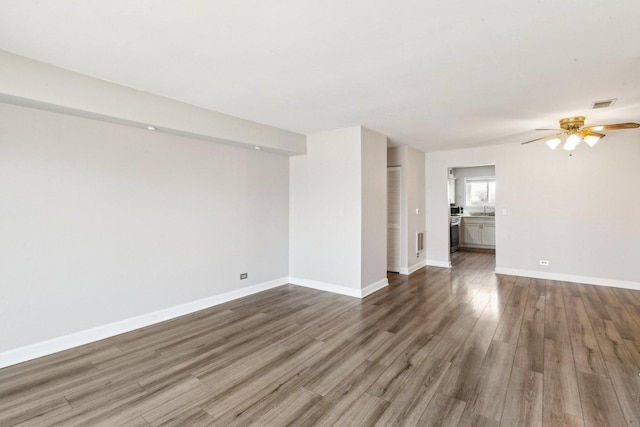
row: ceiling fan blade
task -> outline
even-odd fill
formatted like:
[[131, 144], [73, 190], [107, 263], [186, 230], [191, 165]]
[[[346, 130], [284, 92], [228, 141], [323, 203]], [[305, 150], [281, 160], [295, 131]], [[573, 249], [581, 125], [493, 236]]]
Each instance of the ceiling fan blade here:
[[537, 131], [554, 131], [563, 132], [563, 130], [561, 129], [542, 128], [534, 129]]
[[579, 136], [582, 138], [584, 138], [586, 136], [596, 136], [600, 138], [603, 138], [607, 135], [600, 133], [599, 133], [589, 129], [590, 128], [585, 128], [579, 132]]
[[618, 124], [613, 124], [603, 125], [591, 126], [583, 128], [583, 130], [596, 131], [618, 130], [621, 129], [631, 129], [640, 127], [640, 124], [636, 123], [620, 123]]
[[558, 137], [564, 134], [560, 133], [557, 133], [559, 134], [554, 134], [545, 136], [521, 143], [521, 145], [527, 144], [533, 142], [540, 140], [546, 139], [554, 137]]

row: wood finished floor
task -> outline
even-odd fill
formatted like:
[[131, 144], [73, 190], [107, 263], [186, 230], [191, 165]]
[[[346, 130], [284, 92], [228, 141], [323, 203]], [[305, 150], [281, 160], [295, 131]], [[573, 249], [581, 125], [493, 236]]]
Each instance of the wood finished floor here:
[[409, 276], [390, 275], [390, 287], [361, 300], [288, 285], [166, 322], [85, 346], [0, 370], [0, 426], [88, 425], [124, 426], [343, 425], [493, 426], [538, 425], [635, 426], [640, 424], [640, 291], [617, 289], [493, 274], [494, 256], [480, 253], [462, 252], [453, 255], [454, 269], [425, 268]]

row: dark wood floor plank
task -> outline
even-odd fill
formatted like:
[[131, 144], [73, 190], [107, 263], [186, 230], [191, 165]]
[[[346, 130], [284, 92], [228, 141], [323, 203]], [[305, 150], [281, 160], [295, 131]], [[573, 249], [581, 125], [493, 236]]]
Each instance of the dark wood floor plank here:
[[611, 320], [592, 319], [591, 321], [598, 344], [605, 362], [615, 363], [619, 363], [637, 368], [636, 363], [628, 349], [623, 339], [618, 332]]
[[515, 355], [514, 365], [521, 368], [542, 373], [544, 369], [544, 321], [534, 321], [524, 320], [522, 323]]
[[618, 298], [615, 291], [612, 288], [604, 286], [595, 286], [589, 285], [593, 288], [600, 298], [604, 305], [621, 308], [622, 304]]
[[544, 323], [544, 317], [546, 301], [546, 284], [544, 280], [540, 279], [533, 279], [528, 292], [524, 316], [524, 321], [530, 321]]
[[[292, 369], [282, 377], [266, 387], [260, 390], [256, 390], [241, 396], [237, 401], [226, 401], [212, 400], [202, 406], [207, 412], [215, 416], [216, 420], [214, 425], [219, 426], [243, 426], [248, 425], [254, 422], [272, 408], [289, 398], [290, 395], [296, 393], [302, 388], [309, 377], [310, 373], [307, 367], [303, 366], [299, 366]], [[305, 413], [301, 411], [300, 416]]]
[[516, 367], [514, 365], [509, 382], [504, 409], [501, 420], [501, 426], [529, 426], [531, 427], [542, 426], [543, 386], [543, 376], [541, 373]]
[[386, 367], [366, 360], [326, 394], [320, 402], [311, 408], [296, 421], [296, 425], [303, 426], [332, 426], [336, 424], [338, 420], [371, 385], [382, 373]]
[[393, 338], [393, 334], [386, 331], [374, 331], [370, 337], [366, 342], [362, 342], [360, 347], [346, 353], [338, 353], [342, 355], [339, 361], [335, 360], [333, 351], [328, 358], [324, 358], [313, 364], [308, 364], [310, 370], [316, 374], [313, 380], [308, 383], [306, 387], [315, 392], [323, 396], [327, 394], [331, 389], [337, 385], [372, 354], [378, 346], [384, 346], [386, 342]]
[[486, 417], [476, 413], [467, 405], [464, 411], [460, 421], [457, 427], [499, 427], [500, 423], [492, 418]]
[[255, 426], [288, 425], [297, 420], [300, 416], [317, 402], [321, 400], [321, 396], [303, 387], [290, 394], [281, 402], [272, 407], [263, 415], [249, 425]]
[[610, 315], [612, 321], [622, 338], [630, 340], [640, 341], [640, 317], [636, 319], [627, 309], [622, 307], [606, 306], [607, 311]]
[[29, 405], [23, 405], [7, 408], [0, 413], [0, 426], [11, 426], [26, 421], [40, 417], [44, 415], [58, 414], [64, 412], [69, 411], [73, 408], [64, 397], [53, 397], [52, 396], [31, 400]]
[[578, 381], [585, 424], [585, 426], [625, 426], [626, 422], [615, 392], [609, 379], [598, 375], [582, 372], [577, 372]]
[[381, 416], [377, 425], [407, 425], [417, 426], [419, 421], [436, 391], [450, 363], [439, 359], [429, 357], [416, 366], [409, 366], [405, 371], [401, 372], [382, 389], [376, 388], [370, 388], [369, 393], [373, 390], [382, 398], [390, 403]]
[[605, 304], [596, 290], [595, 286], [583, 284], [578, 284], [577, 286], [580, 292], [583, 303], [584, 303], [585, 309], [590, 318], [595, 319], [610, 320], [610, 316], [606, 309]]
[[267, 425], [329, 426], [336, 425], [452, 425], [465, 426], [529, 425], [562, 426], [601, 425], [636, 425], [640, 420], [640, 291], [494, 274], [495, 256], [483, 253], [459, 252], [452, 254], [452, 269], [425, 267], [408, 276], [389, 273], [390, 286], [363, 299], [287, 285], [104, 340], [0, 370], [0, 426], [96, 425], [137, 427], [146, 426], [226, 426]]
[[562, 289], [562, 283], [554, 281], [547, 281], [546, 290], [547, 300], [545, 304], [545, 338], [551, 339], [555, 341], [563, 341], [570, 342], [570, 339]]
[[386, 345], [380, 347], [373, 352], [367, 359], [371, 361], [387, 367], [400, 357], [408, 359], [416, 355], [416, 359], [422, 360], [431, 353], [436, 344], [442, 338], [425, 331], [421, 326], [424, 321], [422, 317], [416, 316], [401, 329], [393, 338], [388, 341]]
[[147, 427], [152, 426], [141, 416], [133, 419], [120, 425], [119, 427]]
[[390, 403], [376, 396], [372, 396], [365, 392], [360, 397], [357, 401], [353, 403], [347, 411], [337, 420], [336, 425], [353, 426], [373, 426]]
[[216, 420], [211, 415], [201, 409], [195, 409], [195, 408], [183, 412], [178, 417], [168, 420], [158, 426], [163, 427], [181, 427], [185, 426], [194, 427], [208, 427]]
[[545, 339], [551, 339], [557, 342], [559, 341], [570, 342], [570, 336], [566, 314], [564, 306], [559, 307], [554, 305], [547, 304], [545, 310], [544, 335]]
[[455, 427], [458, 425], [463, 414], [466, 403], [462, 401], [437, 393], [432, 398], [423, 414], [415, 425], [425, 427]]
[[521, 325], [525, 310], [528, 292], [528, 284], [516, 283], [508, 301], [504, 312], [499, 323], [493, 339], [512, 344], [517, 344]]
[[445, 374], [438, 391], [443, 394], [466, 402], [470, 398], [479, 377], [482, 363], [492, 341], [492, 337], [490, 336], [474, 333], [469, 336], [464, 346], [453, 361], [452, 365]]
[[497, 340], [493, 340], [483, 362], [477, 382], [469, 399], [468, 403], [473, 412], [498, 422], [500, 421], [504, 405], [505, 396], [513, 363], [516, 346]]
[[463, 313], [442, 336], [438, 343], [434, 347], [430, 354], [434, 357], [450, 361], [458, 354], [464, 343], [470, 334], [479, 318]]
[[579, 371], [603, 376], [607, 375], [603, 359], [588, 316], [584, 307], [583, 300], [579, 297], [567, 297], [565, 301], [567, 320], [569, 327], [573, 354], [576, 370]]
[[544, 346], [544, 354], [545, 358], [544, 365], [543, 415], [544, 425], [555, 425], [557, 420], [565, 419], [564, 414], [582, 419], [582, 411], [575, 368], [573, 360], [572, 349], [570, 343], [562, 341], [557, 342], [547, 339]]
[[640, 376], [637, 369], [633, 366], [608, 362], [606, 363], [613, 387], [615, 389], [617, 397], [626, 420], [629, 426], [640, 426]]

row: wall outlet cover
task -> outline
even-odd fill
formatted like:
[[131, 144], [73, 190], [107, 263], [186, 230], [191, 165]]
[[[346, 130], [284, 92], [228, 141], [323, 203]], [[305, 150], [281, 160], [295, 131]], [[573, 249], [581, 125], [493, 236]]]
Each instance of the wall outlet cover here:
[[248, 275], [248, 273], [241, 273], [240, 276], [240, 280], [247, 279]]

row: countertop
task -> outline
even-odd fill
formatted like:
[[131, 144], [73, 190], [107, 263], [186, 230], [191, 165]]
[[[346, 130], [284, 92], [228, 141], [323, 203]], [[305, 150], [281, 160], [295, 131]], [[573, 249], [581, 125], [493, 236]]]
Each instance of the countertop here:
[[465, 214], [457, 215], [453, 214], [455, 215], [451, 215], [451, 217], [468, 218], [472, 218], [491, 219], [495, 219], [495, 215], [475, 215]]

